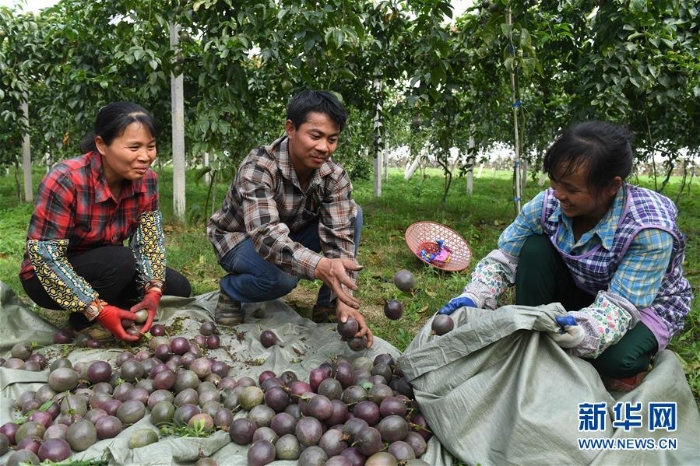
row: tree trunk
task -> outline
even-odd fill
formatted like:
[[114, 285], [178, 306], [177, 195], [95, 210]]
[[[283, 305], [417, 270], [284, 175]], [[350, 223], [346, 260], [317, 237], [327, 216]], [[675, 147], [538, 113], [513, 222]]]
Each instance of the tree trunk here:
[[472, 125], [472, 134], [469, 139], [467, 159], [466, 162], [469, 167], [466, 176], [466, 192], [470, 197], [473, 193], [474, 177], [474, 170], [476, 158], [475, 153], [476, 146], [474, 137], [473, 136], [474, 128]]
[[385, 134], [384, 141], [383, 157], [384, 165], [384, 179], [388, 184], [389, 176], [389, 166], [388, 145], [388, 139]]
[[420, 164], [422, 157], [422, 153], [419, 153], [407, 167], [405, 171], [404, 179], [409, 180], [413, 175]]
[[[204, 152], [203, 157], [203, 167], [210, 167], [209, 154], [208, 152]], [[205, 184], [209, 184], [211, 181], [211, 172], [207, 172], [204, 176], [204, 180]]]

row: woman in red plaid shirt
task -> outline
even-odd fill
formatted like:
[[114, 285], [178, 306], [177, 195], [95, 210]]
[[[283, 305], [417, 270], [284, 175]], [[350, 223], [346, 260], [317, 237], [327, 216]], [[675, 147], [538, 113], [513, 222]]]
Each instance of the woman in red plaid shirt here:
[[124, 331], [122, 320], [135, 320], [135, 311], [146, 309], [149, 316], [140, 331], [144, 333], [150, 329], [163, 293], [179, 296], [189, 296], [191, 291], [189, 281], [179, 273], [167, 267], [158, 189], [157, 176], [150, 168], [156, 156], [157, 125], [148, 112], [135, 103], [117, 102], [103, 107], [97, 115], [94, 134], [88, 135], [81, 145], [83, 155], [57, 164], [42, 180], [28, 231], [25, 258], [19, 275], [27, 295], [41, 308], [65, 310], [72, 328], [79, 330], [98, 322], [116, 338], [127, 341], [136, 341], [140, 337]]

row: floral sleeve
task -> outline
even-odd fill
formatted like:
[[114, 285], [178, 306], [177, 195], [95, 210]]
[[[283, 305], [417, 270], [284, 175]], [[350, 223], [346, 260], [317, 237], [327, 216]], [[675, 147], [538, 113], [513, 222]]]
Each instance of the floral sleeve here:
[[142, 214], [139, 221], [139, 225], [133, 235], [130, 241], [130, 247], [134, 252], [137, 264], [140, 279], [144, 285], [153, 280], [157, 281], [164, 282], [166, 261], [164, 234], [162, 223], [162, 215], [160, 211], [149, 211]]
[[65, 239], [59, 240], [35, 240], [29, 239], [27, 243], [27, 250], [38, 279], [50, 297], [64, 309], [74, 312], [82, 312], [87, 306], [98, 298], [97, 294], [85, 279], [77, 274], [68, 260], [66, 253], [69, 241]]

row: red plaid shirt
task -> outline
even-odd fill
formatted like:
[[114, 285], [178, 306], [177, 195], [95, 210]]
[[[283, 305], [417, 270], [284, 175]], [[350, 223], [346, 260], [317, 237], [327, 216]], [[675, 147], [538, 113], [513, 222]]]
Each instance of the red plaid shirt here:
[[96, 151], [57, 164], [44, 178], [39, 188], [34, 211], [29, 226], [27, 238], [27, 251], [19, 275], [24, 281], [36, 274], [49, 295], [66, 309], [73, 311], [81, 311], [97, 298], [97, 294], [83, 278], [77, 275], [68, 262], [66, 257], [106, 245], [122, 245], [128, 240], [138, 262], [140, 278], [144, 283], [152, 279], [164, 280], [165, 252], [158, 193], [157, 174], [151, 170], [140, 180], [124, 181], [119, 200], [114, 199], [105, 179], [101, 156]]

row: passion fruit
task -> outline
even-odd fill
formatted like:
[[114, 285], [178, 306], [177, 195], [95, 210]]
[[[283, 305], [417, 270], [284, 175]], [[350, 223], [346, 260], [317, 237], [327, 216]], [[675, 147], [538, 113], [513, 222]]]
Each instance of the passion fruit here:
[[175, 413], [175, 407], [172, 401], [167, 400], [163, 400], [155, 404], [151, 411], [151, 421], [155, 426], [159, 426], [162, 424], [170, 423], [173, 421]]
[[129, 400], [122, 403], [116, 411], [116, 417], [125, 425], [130, 425], [135, 423], [140, 420], [145, 416], [146, 410], [144, 403], [138, 400]]
[[319, 447], [314, 445], [303, 449], [299, 458], [298, 464], [302, 464], [308, 466], [324, 466], [328, 459], [327, 455], [323, 449]]
[[383, 310], [386, 317], [392, 320], [397, 320], [402, 317], [403, 311], [403, 306], [401, 302], [395, 299], [391, 299], [387, 301], [386, 300]]
[[39, 465], [41, 461], [34, 451], [23, 449], [21, 450], [17, 450], [11, 454], [7, 460], [6, 466], [33, 465]]
[[143, 428], [136, 431], [130, 436], [128, 444], [129, 448], [132, 449], [139, 448], [158, 442], [158, 434], [154, 430], [147, 428]]
[[409, 271], [405, 269], [401, 269], [394, 274], [393, 280], [396, 287], [400, 290], [404, 292], [410, 292], [413, 288], [415, 283], [415, 279], [413, 274]]
[[209, 336], [217, 332], [217, 327], [215, 323], [211, 321], [206, 321], [201, 325], [199, 330], [201, 335], [205, 336]]
[[189, 428], [195, 428], [205, 432], [212, 432], [214, 429], [214, 421], [211, 415], [204, 413], [199, 413], [194, 415], [189, 419], [188, 424]]
[[282, 436], [275, 442], [276, 456], [279, 460], [289, 460], [293, 461], [299, 459], [301, 452], [301, 446], [297, 438], [293, 434], [289, 433]]
[[350, 348], [354, 351], [360, 351], [366, 349], [367, 343], [367, 339], [366, 335], [361, 337], [352, 337], [347, 340], [347, 343]]
[[20, 342], [16, 344], [11, 348], [11, 357], [21, 359], [25, 361], [32, 355], [33, 350], [32, 345], [26, 342]]
[[112, 374], [112, 367], [108, 362], [100, 360], [96, 360], [90, 364], [87, 370], [87, 378], [92, 384], [96, 384], [100, 382], [105, 382], [109, 380]]
[[445, 334], [449, 332], [454, 329], [454, 322], [449, 315], [439, 314], [435, 316], [431, 325], [431, 328], [434, 334], [440, 336]]
[[95, 426], [89, 421], [81, 419], [70, 425], [66, 434], [66, 439], [74, 451], [79, 452], [86, 450], [94, 444], [97, 440], [97, 431]]
[[254, 407], [263, 403], [264, 397], [263, 390], [256, 386], [250, 386], [245, 388], [240, 392], [239, 402], [242, 408], [246, 410], [250, 410]]
[[148, 311], [145, 309], [141, 309], [133, 313], [136, 318], [134, 322], [137, 324], [141, 324], [145, 323], [148, 318]]
[[260, 340], [262, 344], [266, 349], [276, 344], [278, 340], [276, 335], [273, 331], [269, 330], [263, 330], [260, 335]]
[[356, 319], [350, 317], [344, 322], [338, 322], [337, 327], [338, 334], [342, 337], [347, 339], [353, 337], [359, 330], [359, 325]]
[[5, 435], [0, 433], [0, 456], [2, 456], [9, 451], [9, 444], [10, 446], [9, 440]]
[[60, 392], [72, 390], [77, 387], [79, 380], [79, 376], [77, 372], [71, 368], [65, 367], [60, 367], [51, 371], [49, 375], [48, 383], [51, 388], [57, 392]]
[[266, 465], [275, 460], [276, 450], [274, 446], [271, 442], [264, 440], [259, 440], [252, 444], [247, 453], [248, 464], [251, 466], [261, 466]]

